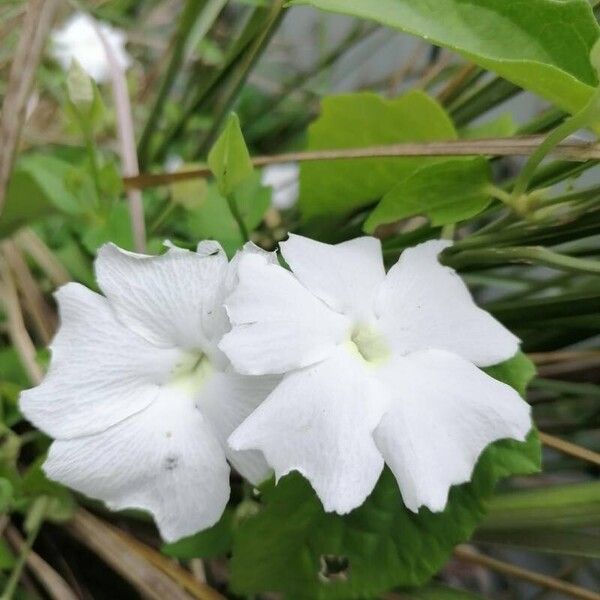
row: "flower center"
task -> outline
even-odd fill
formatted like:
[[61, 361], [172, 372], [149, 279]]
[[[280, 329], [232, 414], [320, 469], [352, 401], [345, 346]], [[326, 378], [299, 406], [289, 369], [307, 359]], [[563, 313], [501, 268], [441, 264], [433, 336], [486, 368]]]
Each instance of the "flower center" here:
[[189, 394], [193, 395], [200, 390], [214, 370], [210, 361], [207, 355], [199, 351], [184, 352], [181, 358], [173, 368], [170, 375], [169, 384]]
[[371, 364], [377, 364], [385, 361], [390, 355], [390, 349], [384, 336], [375, 328], [369, 325], [356, 325], [352, 331], [349, 343], [351, 353], [358, 353], [362, 359]]

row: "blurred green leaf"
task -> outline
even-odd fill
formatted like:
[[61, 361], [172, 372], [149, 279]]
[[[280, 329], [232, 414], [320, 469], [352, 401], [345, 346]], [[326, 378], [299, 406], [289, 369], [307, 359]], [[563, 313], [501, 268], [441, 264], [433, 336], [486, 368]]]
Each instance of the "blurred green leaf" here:
[[504, 0], [439, 0], [435, 2], [415, 2], [411, 0], [380, 0], [374, 3], [361, 0], [292, 0], [292, 4], [309, 4], [321, 9], [373, 20], [389, 27], [426, 38], [428, 42], [454, 50], [483, 67], [493, 71], [517, 85], [541, 95], [565, 110], [576, 111], [585, 105], [598, 82], [589, 57], [593, 45], [600, 36], [600, 31], [588, 0], [529, 0], [525, 2], [508, 2]]
[[0, 222], [0, 236], [6, 237], [22, 226], [55, 212], [60, 212], [70, 215], [81, 215], [86, 209], [86, 204], [79, 199], [77, 192], [90, 182], [83, 172], [67, 162], [50, 155], [33, 153], [20, 157], [11, 176], [7, 192], [6, 204]]
[[163, 553], [173, 557], [181, 559], [204, 558], [210, 558], [227, 554], [231, 548], [234, 513], [232, 509], [226, 509], [221, 518], [215, 525], [210, 528], [188, 537], [182, 539], [176, 542], [163, 545], [161, 549]]
[[[412, 91], [394, 100], [388, 100], [372, 93], [364, 92], [327, 97], [322, 100], [320, 117], [309, 126], [308, 150], [359, 148], [396, 143], [456, 139], [456, 132], [449, 118], [438, 103], [422, 92]], [[320, 215], [347, 215], [359, 208], [377, 201], [400, 181], [404, 180], [418, 169], [440, 159], [411, 157], [407, 158], [375, 158], [306, 162], [301, 164], [299, 205], [305, 220]]]
[[13, 497], [14, 493], [13, 487], [10, 481], [6, 478], [0, 477], [0, 514], [6, 513], [9, 509], [12, 502]]
[[518, 129], [517, 123], [515, 122], [511, 113], [505, 113], [489, 121], [479, 124], [467, 127], [460, 131], [461, 138], [466, 139], [477, 139], [500, 138], [509, 137], [515, 135]]
[[[433, 513], [424, 507], [416, 514], [405, 508], [395, 479], [389, 469], [385, 469], [375, 489], [363, 505], [345, 516], [325, 512], [310, 485], [299, 473], [294, 472], [282, 478], [276, 486], [271, 482], [264, 487], [264, 509], [256, 516], [241, 523], [234, 540], [232, 564], [232, 588], [240, 594], [261, 591], [283, 592], [293, 597], [307, 597], [317, 599], [344, 599], [371, 597], [396, 586], [414, 587], [424, 584], [446, 561], [455, 545], [468, 539], [483, 516], [496, 484], [499, 480], [512, 474], [530, 474], [540, 469], [540, 446], [536, 431], [532, 430], [526, 441], [502, 440], [490, 445], [480, 456], [471, 482], [451, 488], [447, 505], [443, 512]], [[520, 368], [514, 367], [496, 371], [495, 376], [519, 390], [523, 387], [526, 369], [522, 363]]]
[[[186, 230], [193, 239], [213, 239], [220, 242], [227, 254], [231, 256], [243, 245], [244, 241], [226, 200], [220, 194], [215, 185], [209, 184], [205, 201], [197, 208], [186, 213], [185, 226]], [[260, 185], [260, 177], [259, 173], [254, 173], [247, 181], [234, 192], [233, 196], [241, 216], [249, 230], [254, 229], [261, 221], [270, 204], [271, 190]]]
[[6, 541], [2, 538], [0, 538], [0, 571], [7, 571], [13, 568], [15, 564], [16, 560], [14, 555], [8, 545]]
[[[72, 515], [76, 505], [72, 495], [65, 487], [47, 478], [41, 468], [46, 456], [40, 456], [27, 470], [22, 478], [20, 489], [21, 510], [29, 510], [40, 498], [44, 498], [43, 509], [43, 518], [59, 523], [68, 520]], [[33, 514], [34, 518], [37, 518], [37, 514]]]
[[233, 112], [228, 118], [224, 128], [208, 155], [208, 165], [215, 176], [220, 193], [224, 196], [228, 196], [234, 192], [238, 186], [250, 177], [253, 172], [253, 168], [249, 153], [241, 131], [239, 117]]
[[600, 535], [596, 532], [547, 529], [532, 529], [523, 528], [512, 530], [486, 530], [475, 533], [474, 538], [477, 542], [496, 544], [524, 549], [537, 552], [555, 554], [585, 557], [595, 559], [600, 559]]
[[481, 157], [462, 159], [454, 159], [424, 166], [397, 184], [385, 194], [381, 201], [369, 216], [364, 227], [367, 232], [372, 232], [380, 225], [394, 222], [407, 217], [422, 214], [428, 217], [433, 226], [456, 223], [477, 215], [489, 205], [490, 197], [487, 188], [490, 183], [490, 168], [486, 159]]
[[494, 531], [537, 528], [554, 530], [593, 527], [600, 525], [600, 482], [593, 482], [553, 486], [544, 486], [539, 489], [516, 491], [499, 495], [490, 500], [488, 514], [479, 527], [480, 531], [494, 530]]
[[90, 226], [83, 231], [82, 237], [82, 241], [85, 247], [90, 253], [95, 254], [99, 246], [108, 242], [113, 242], [122, 248], [130, 250], [133, 249], [133, 238], [129, 208], [125, 202], [115, 202], [108, 215], [98, 215]]

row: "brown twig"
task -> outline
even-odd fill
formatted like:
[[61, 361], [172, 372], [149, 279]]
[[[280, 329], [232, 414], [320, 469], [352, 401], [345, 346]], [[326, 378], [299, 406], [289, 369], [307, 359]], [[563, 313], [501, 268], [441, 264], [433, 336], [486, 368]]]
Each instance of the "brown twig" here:
[[9, 337], [18, 354], [21, 361], [31, 381], [35, 384], [39, 384], [43, 377], [43, 371], [36, 359], [36, 349], [27, 331], [24, 321], [15, 283], [9, 267], [1, 256], [0, 258], [0, 275], [2, 283], [1, 296], [7, 316]]
[[[62, 577], [45, 561], [36, 553], [32, 549], [27, 552], [26, 562], [27, 566], [34, 575], [38, 582], [43, 586], [49, 597], [55, 600], [79, 600], [77, 596]], [[14, 526], [8, 526], [5, 533], [7, 539], [13, 548], [17, 551], [22, 551], [25, 543], [22, 537]]]
[[4, 258], [14, 274], [18, 288], [21, 292], [24, 306], [32, 320], [41, 341], [46, 345], [50, 343], [56, 327], [56, 315], [47, 303], [20, 250], [12, 240], [6, 240], [1, 245]]
[[454, 555], [457, 559], [483, 566], [499, 573], [524, 580], [547, 589], [560, 592], [572, 598], [584, 600], [600, 600], [600, 594], [553, 577], [534, 572], [494, 558], [481, 554], [477, 553], [462, 546], [457, 546], [454, 551]]
[[[456, 140], [416, 143], [405, 143], [380, 146], [285, 153], [273, 156], [260, 156], [251, 161], [255, 167], [290, 162], [325, 161], [349, 159], [360, 159], [392, 157], [429, 156], [460, 156], [481, 155], [504, 156], [525, 156], [533, 153], [545, 137], [544, 136], [532, 136], [509, 138], [498, 138], [482, 140]], [[207, 167], [193, 170], [170, 173], [145, 174], [123, 178], [126, 189], [140, 189], [167, 184], [190, 179], [206, 177], [211, 173]], [[592, 159], [600, 159], [600, 144], [576, 140], [568, 140], [556, 146], [553, 151], [553, 155], [566, 160], [581, 161]]]
[[539, 432], [540, 441], [545, 445], [553, 449], [576, 458], [589, 462], [598, 466], [600, 466], [600, 454], [596, 452], [580, 446], [543, 432]]
[[[139, 168], [130, 98], [128, 93], [126, 77], [105, 37], [100, 28], [94, 25], [97, 34], [101, 40], [106, 56], [110, 65], [113, 97], [115, 106], [119, 148], [123, 174], [127, 177], [134, 177], [139, 175]], [[134, 247], [137, 252], [143, 253], [146, 249], [146, 239], [144, 209], [140, 190], [129, 187], [127, 192], [133, 237]]]
[[19, 247], [31, 257], [48, 277], [55, 287], [59, 287], [67, 283], [71, 280], [70, 274], [57, 258], [53, 252], [37, 234], [32, 230], [28, 228], [23, 228], [13, 238]]
[[5, 96], [0, 117], [0, 214], [5, 203], [8, 184], [17, 152], [19, 140], [26, 112], [26, 107], [32, 88], [35, 74], [55, 12], [58, 6], [58, 0], [29, 0], [25, 14], [22, 30], [11, 67]]
[[438, 94], [437, 97], [438, 101], [443, 104], [446, 100], [454, 95], [457, 89], [459, 89], [478, 68], [477, 64], [471, 63], [467, 63], [461, 67], [457, 73], [451, 78]]
[[143, 555], [139, 549], [141, 543], [114, 527], [102, 521], [83, 509], [78, 509], [66, 528], [71, 534], [94, 552], [145, 596], [153, 600], [189, 600], [193, 597], [197, 600], [225, 600], [222, 596], [207, 585], [194, 581], [194, 588], [186, 584], [187, 593], [179, 584], [185, 585], [180, 578], [178, 584], [174, 579], [148, 559], [148, 554], [153, 551], [148, 548]]

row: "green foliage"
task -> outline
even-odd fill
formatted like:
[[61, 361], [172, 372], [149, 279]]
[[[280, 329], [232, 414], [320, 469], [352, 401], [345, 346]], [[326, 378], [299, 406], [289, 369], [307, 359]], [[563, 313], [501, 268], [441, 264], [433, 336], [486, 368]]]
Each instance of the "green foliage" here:
[[462, 590], [454, 589], [446, 586], [436, 585], [430, 585], [417, 590], [404, 590], [401, 597], [406, 600], [485, 600], [481, 596]]
[[433, 2], [415, 2], [411, 0], [380, 0], [374, 3], [362, 0], [293, 0], [292, 4], [309, 4], [318, 8], [374, 20], [384, 25], [425, 38], [431, 42], [458, 52], [467, 58], [513, 82], [546, 98], [565, 110], [574, 112], [585, 105], [598, 81], [589, 58], [590, 53], [600, 34], [600, 30], [587, 0], [566, 0], [558, 3], [553, 0], [529, 0], [525, 2], [508, 2], [503, 0], [440, 0]]
[[[449, 118], [438, 103], [422, 92], [412, 91], [394, 100], [387, 100], [372, 93], [365, 92], [326, 97], [322, 101], [320, 117], [309, 126], [308, 141], [308, 150], [357, 148], [396, 143], [456, 139], [456, 132]], [[374, 158], [303, 163], [301, 167], [299, 204], [305, 219], [316, 216], [347, 215], [356, 210], [377, 201], [400, 181], [405, 179], [419, 168], [440, 160], [433, 158]]]
[[365, 224], [365, 231], [373, 232], [377, 226], [415, 215], [423, 214], [428, 217], [433, 226], [455, 223], [472, 217], [478, 214], [488, 206], [490, 199], [487, 189], [490, 183], [490, 169], [486, 159], [479, 157], [469, 159], [452, 159], [422, 167], [397, 184], [383, 196], [381, 201], [370, 215]]
[[[236, 220], [227, 201], [219, 192], [215, 185], [209, 184], [207, 189], [201, 192], [206, 195], [201, 200], [200, 205], [186, 212], [184, 224], [186, 232], [194, 239], [213, 239], [219, 241], [230, 257], [243, 245], [244, 241]], [[259, 173], [253, 173], [244, 183], [233, 192], [232, 196], [240, 216], [248, 229], [252, 231], [261, 221], [265, 212], [270, 205], [271, 189], [260, 185], [260, 177]], [[183, 201], [180, 196], [179, 202]]]
[[[264, 488], [264, 507], [261, 513], [241, 524], [234, 540], [232, 566], [232, 588], [239, 593], [265, 591], [284, 592], [288, 598], [345, 599], [370, 597], [396, 586], [418, 586], [428, 581], [447, 559], [455, 545], [468, 539], [483, 516], [497, 481], [512, 474], [530, 474], [540, 469], [540, 448], [537, 433], [533, 430], [525, 442], [502, 440], [491, 445], [481, 454], [471, 482], [451, 488], [447, 506], [443, 512], [433, 513], [424, 507], [416, 514], [405, 508], [396, 481], [386, 467], [375, 489], [363, 505], [345, 516], [325, 512], [310, 485], [300, 474], [294, 472], [281, 479], [276, 486], [271, 483]], [[521, 390], [531, 374], [524, 361], [518, 356], [511, 360], [512, 365], [498, 366], [494, 376]]]
[[227, 120], [224, 129], [208, 155], [208, 165], [215, 176], [220, 193], [226, 197], [233, 193], [237, 187], [252, 175], [253, 168], [249, 153], [241, 131], [239, 117], [233, 112]]
[[189, 559], [198, 557], [207, 558], [222, 556], [228, 553], [231, 547], [233, 537], [234, 513], [232, 509], [226, 509], [221, 518], [215, 525], [210, 528], [188, 537], [173, 543], [163, 545], [161, 549], [163, 553], [178, 559]]
[[69, 163], [49, 154], [33, 153], [21, 156], [13, 171], [7, 193], [6, 205], [0, 223], [0, 237], [8, 236], [20, 227], [48, 215], [59, 212], [70, 215], [82, 214], [86, 207], [77, 199], [82, 189], [89, 188], [90, 181], [86, 174]]

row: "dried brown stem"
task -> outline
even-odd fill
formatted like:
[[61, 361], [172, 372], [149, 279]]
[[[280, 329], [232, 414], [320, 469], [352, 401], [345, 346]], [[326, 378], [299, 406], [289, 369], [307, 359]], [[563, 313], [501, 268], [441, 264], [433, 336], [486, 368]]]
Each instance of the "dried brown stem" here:
[[14, 239], [18, 246], [30, 256], [51, 281], [55, 287], [59, 287], [67, 283], [71, 280], [70, 274], [62, 264], [56, 257], [53, 252], [37, 234], [32, 230], [28, 228], [24, 228], [15, 235]]
[[[285, 153], [273, 156], [259, 156], [252, 160], [254, 167], [291, 162], [322, 161], [392, 157], [429, 156], [461, 156], [480, 155], [503, 156], [524, 156], [532, 154], [543, 140], [544, 136], [527, 136], [523, 137], [477, 140], [457, 140], [416, 143], [408, 143], [362, 148], [352, 148]], [[127, 189], [141, 189], [190, 179], [206, 177], [210, 175], [208, 167], [193, 170], [170, 173], [142, 174], [138, 176], [124, 177], [124, 183]], [[556, 157], [574, 161], [583, 161], [591, 159], [600, 159], [600, 144], [586, 142], [578, 140], [568, 140], [556, 146], [551, 153]]]
[[14, 56], [10, 71], [0, 119], [0, 213], [2, 212], [6, 197], [8, 184], [17, 152], [19, 140], [25, 117], [27, 104], [33, 84], [35, 74], [58, 4], [58, 0], [29, 0], [25, 14], [20, 38]]
[[600, 454], [596, 452], [580, 446], [543, 432], [539, 432], [539, 437], [541, 442], [548, 447], [568, 455], [593, 464], [600, 466]]
[[[225, 600], [222, 596], [207, 585], [194, 581], [194, 588], [184, 582], [180, 577], [178, 582], [148, 559], [149, 555], [156, 552], [149, 548], [145, 548], [144, 553], [140, 552], [141, 543], [114, 527], [102, 521], [83, 509], [78, 509], [73, 518], [66, 526], [67, 530], [76, 538], [93, 551], [117, 572], [133, 585], [144, 596], [153, 600], [189, 600], [193, 597], [197, 600]], [[186, 586], [187, 592], [179, 584]]]
[[483, 566], [499, 573], [527, 581], [534, 584], [547, 589], [562, 593], [569, 597], [584, 600], [600, 600], [600, 594], [559, 579], [528, 570], [511, 564], [473, 551], [463, 546], [458, 546], [454, 551], [454, 555], [457, 559]]
[[[125, 75], [116, 58], [113, 51], [107, 42], [100, 28], [96, 26], [96, 32], [102, 42], [111, 70], [112, 90], [116, 113], [116, 117], [119, 146], [123, 174], [127, 177], [134, 177], [139, 175], [139, 167], [136, 147], [131, 104], [127, 88], [127, 83]], [[133, 237], [134, 247], [137, 252], [145, 253], [146, 245], [146, 237], [144, 211], [140, 189], [128, 188], [127, 192]]]
[[50, 343], [56, 327], [56, 316], [51, 308], [47, 303], [39, 287], [19, 249], [13, 241], [7, 240], [1, 245], [4, 258], [14, 274], [18, 288], [19, 288], [25, 309], [30, 316], [41, 341], [46, 345]]
[[35, 384], [39, 384], [43, 377], [43, 371], [36, 360], [36, 349], [26, 329], [15, 283], [9, 267], [2, 257], [0, 257], [0, 275], [2, 283], [1, 296], [7, 316], [8, 333], [12, 343], [16, 350], [30, 380]]
[[[27, 552], [26, 562], [27, 566], [39, 583], [43, 586], [49, 597], [55, 600], [78, 600], [78, 596], [73, 591], [64, 579], [45, 561], [36, 553], [32, 549]], [[10, 544], [16, 551], [21, 552], [25, 544], [25, 542], [17, 529], [12, 526], [8, 526], [6, 530], [5, 535]]]

